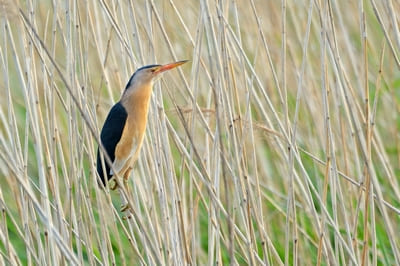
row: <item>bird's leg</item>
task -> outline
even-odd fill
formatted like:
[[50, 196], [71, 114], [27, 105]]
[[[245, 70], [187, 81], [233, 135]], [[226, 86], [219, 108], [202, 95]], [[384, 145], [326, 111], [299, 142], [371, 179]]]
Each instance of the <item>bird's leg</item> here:
[[121, 206], [120, 211], [123, 212], [124, 212], [129, 209], [129, 206], [128, 201], [123, 191], [123, 188], [122, 187], [118, 187], [119, 192], [120, 194], [121, 202]]
[[124, 190], [124, 188], [126, 193], [127, 184], [126, 180], [124, 179], [122, 185], [117, 187], [118, 189], [119, 194], [120, 192], [121, 206], [120, 210], [123, 214], [124, 212], [122, 219], [127, 220], [125, 219], [129, 219], [132, 217], [131, 212], [129, 207], [129, 203], [127, 197], [128, 194], [127, 193], [125, 195]]
[[[132, 168], [131, 166], [130, 168], [128, 168], [123, 177], [123, 186], [124, 188], [128, 195], [129, 193], [128, 178], [129, 178]], [[125, 198], [125, 203], [123, 200], [121, 203], [121, 212], [122, 212], [126, 211], [129, 207], [127, 200]]]

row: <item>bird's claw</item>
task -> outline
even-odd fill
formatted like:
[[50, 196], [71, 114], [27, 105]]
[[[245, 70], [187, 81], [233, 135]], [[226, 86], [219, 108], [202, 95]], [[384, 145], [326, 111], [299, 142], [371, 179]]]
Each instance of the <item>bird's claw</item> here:
[[115, 181], [115, 177], [112, 177], [109, 181], [109, 186], [110, 190], [115, 190], [118, 186], [118, 184], [116, 180]]
[[124, 220], [127, 220], [132, 218], [132, 216], [133, 215], [130, 214], [122, 216], [123, 221]]
[[123, 204], [122, 204], [120, 208], [120, 212], [124, 212], [128, 210], [129, 208], [129, 204], [127, 203]]

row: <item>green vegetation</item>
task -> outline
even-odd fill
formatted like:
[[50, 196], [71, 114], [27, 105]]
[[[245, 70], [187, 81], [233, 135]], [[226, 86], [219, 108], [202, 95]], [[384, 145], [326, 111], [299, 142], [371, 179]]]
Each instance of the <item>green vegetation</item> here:
[[[14, 1], [0, 0], [0, 210], [0, 264], [19, 265], [232, 265], [400, 265], [400, 140], [399, 136], [400, 120], [400, 5], [395, 1], [263, 1], [259, 0], [193, 1], [21, 1], [20, 6]], [[120, 199], [117, 192], [100, 189], [97, 184], [95, 166], [99, 128], [111, 106], [115, 103], [135, 69], [146, 64], [165, 63], [186, 59], [191, 62], [166, 74], [154, 87], [144, 146], [129, 183], [128, 193], [133, 215], [125, 220], [119, 210]]]

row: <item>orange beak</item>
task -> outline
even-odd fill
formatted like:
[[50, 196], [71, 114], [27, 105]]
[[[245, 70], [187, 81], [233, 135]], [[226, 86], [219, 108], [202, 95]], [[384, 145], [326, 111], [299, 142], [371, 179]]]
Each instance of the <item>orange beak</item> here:
[[184, 60], [176, 62], [163, 65], [159, 67], [159, 69], [155, 72], [158, 74], [163, 72], [177, 67], [189, 61], [187, 60]]

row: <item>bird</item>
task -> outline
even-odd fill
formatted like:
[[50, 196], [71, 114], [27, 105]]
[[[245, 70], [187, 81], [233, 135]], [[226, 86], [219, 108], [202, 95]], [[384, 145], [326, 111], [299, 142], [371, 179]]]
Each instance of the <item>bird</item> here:
[[[139, 156], [145, 133], [150, 100], [155, 81], [160, 78], [161, 74], [166, 71], [173, 69], [187, 62], [189, 60], [184, 60], [162, 65], [156, 64], [144, 66], [136, 70], [130, 78], [123, 92], [119, 101], [113, 105], [106, 118], [100, 134], [101, 143], [112, 164], [112, 168], [104, 158], [99, 145], [97, 152], [97, 172], [104, 187], [108, 181], [110, 190], [115, 190], [118, 186], [122, 202], [121, 212], [125, 211], [129, 208], [127, 200], [123, 195], [123, 188], [119, 187], [118, 183], [126, 187], [131, 172], [135, 163]], [[115, 182], [116, 177], [123, 178], [122, 182]], [[113, 185], [110, 181], [114, 181]]]

